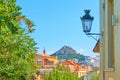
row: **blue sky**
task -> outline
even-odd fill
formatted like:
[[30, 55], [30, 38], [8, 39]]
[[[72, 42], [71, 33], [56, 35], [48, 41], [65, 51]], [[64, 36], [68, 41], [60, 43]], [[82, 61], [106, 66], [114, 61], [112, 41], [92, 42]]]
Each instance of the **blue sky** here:
[[31, 34], [31, 37], [36, 41], [37, 45], [38, 48], [39, 46], [38, 52], [41, 53], [42, 53], [43, 49], [45, 48], [47, 52], [47, 54], [50, 54], [55, 52], [61, 48], [62, 46], [66, 45], [71, 47], [82, 54], [89, 56], [95, 56], [96, 54], [92, 51], [96, 43], [96, 41], [90, 37], [86, 36], [83, 32], [81, 23], [80, 16], [82, 16], [84, 15], [84, 11], [85, 9], [89, 9], [91, 10], [90, 15], [95, 17], [92, 25], [92, 31], [90, 32], [99, 32], [99, 0], [33, 0], [17, 0], [17, 4], [21, 6], [22, 8], [22, 10], [21, 10], [23, 14], [24, 15], [34, 22], [36, 26], [34, 27], [35, 31], [35, 32]]

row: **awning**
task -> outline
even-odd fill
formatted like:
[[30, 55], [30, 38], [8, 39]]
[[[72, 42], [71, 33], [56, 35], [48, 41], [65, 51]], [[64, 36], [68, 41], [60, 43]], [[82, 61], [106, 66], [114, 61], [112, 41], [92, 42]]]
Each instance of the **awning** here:
[[93, 50], [93, 52], [98, 53], [100, 52], [100, 40], [98, 40]]

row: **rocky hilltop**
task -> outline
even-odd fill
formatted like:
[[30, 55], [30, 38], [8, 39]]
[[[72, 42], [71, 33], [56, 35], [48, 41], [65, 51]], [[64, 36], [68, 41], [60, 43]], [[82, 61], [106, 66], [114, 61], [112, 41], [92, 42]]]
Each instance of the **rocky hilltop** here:
[[62, 54], [77, 54], [77, 52], [75, 50], [68, 46], [64, 46], [59, 50], [54, 53], [55, 54], [59, 54], [57, 55]]
[[60, 61], [63, 60], [73, 60], [77, 62], [80, 62], [85, 60], [85, 56], [81, 54], [76, 52], [74, 49], [69, 46], [63, 46], [62, 48], [55, 52], [56, 53], [51, 54], [51, 56], [57, 56]]

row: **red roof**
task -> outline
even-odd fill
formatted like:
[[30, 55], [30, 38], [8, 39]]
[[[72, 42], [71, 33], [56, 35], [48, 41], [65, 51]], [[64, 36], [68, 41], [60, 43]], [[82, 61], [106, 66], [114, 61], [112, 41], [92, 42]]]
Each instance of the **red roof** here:
[[80, 65], [75, 62], [71, 60], [66, 60], [62, 62], [59, 63], [65, 65], [71, 65], [78, 66]]

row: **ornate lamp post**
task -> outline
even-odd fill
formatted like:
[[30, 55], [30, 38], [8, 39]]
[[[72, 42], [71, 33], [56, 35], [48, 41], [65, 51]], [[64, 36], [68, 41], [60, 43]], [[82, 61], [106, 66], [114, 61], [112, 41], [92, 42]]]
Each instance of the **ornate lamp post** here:
[[87, 35], [101, 35], [98, 33], [90, 33], [92, 25], [92, 23], [94, 19], [94, 17], [91, 17], [89, 13], [90, 13], [90, 10], [84, 10], [85, 14], [82, 18], [81, 16], [80, 18], [82, 22], [83, 32]]

